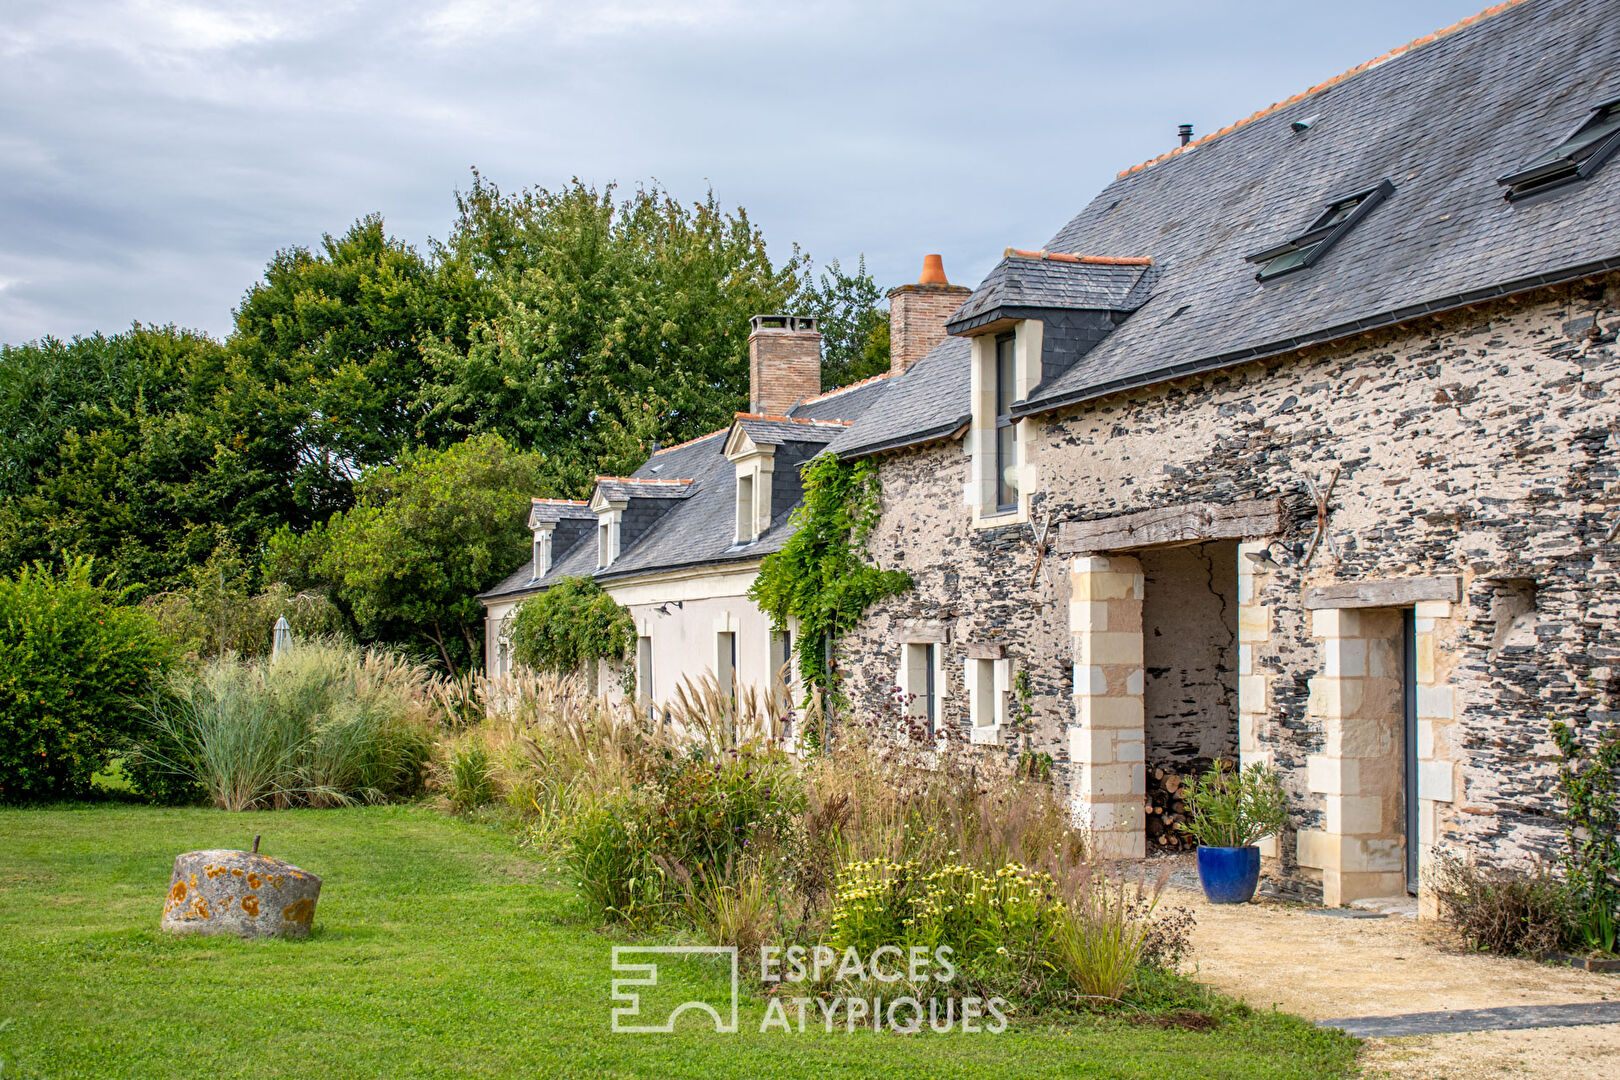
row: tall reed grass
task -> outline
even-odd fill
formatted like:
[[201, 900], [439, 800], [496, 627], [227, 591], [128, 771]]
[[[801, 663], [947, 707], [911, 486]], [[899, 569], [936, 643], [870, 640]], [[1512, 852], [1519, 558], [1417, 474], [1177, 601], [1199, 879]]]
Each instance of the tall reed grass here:
[[199, 784], [214, 804], [227, 810], [340, 806], [412, 795], [421, 790], [424, 770], [431, 757], [437, 712], [431, 696], [432, 678], [425, 668], [388, 653], [331, 641], [308, 641], [288, 656], [272, 660], [246, 660], [229, 655], [175, 678], [168, 694], [153, 706], [150, 722], [155, 736], [143, 753], [154, 759], [149, 764]]

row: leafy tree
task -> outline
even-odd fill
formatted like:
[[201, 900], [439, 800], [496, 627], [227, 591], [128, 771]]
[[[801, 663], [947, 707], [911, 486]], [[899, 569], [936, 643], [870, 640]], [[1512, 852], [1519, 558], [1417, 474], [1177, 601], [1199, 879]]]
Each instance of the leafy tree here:
[[235, 506], [210, 500], [205, 479], [211, 469], [219, 436], [210, 408], [225, 371], [224, 349], [206, 336], [174, 328], [137, 326], [112, 338], [98, 335], [65, 343], [52, 339], [0, 350], [0, 510], [0, 572], [13, 571], [37, 559], [55, 561], [93, 555], [100, 570], [124, 587], [162, 588], [214, 546], [213, 530], [198, 526], [207, 521], [232, 529]]
[[515, 451], [497, 435], [482, 435], [442, 450], [409, 450], [397, 466], [380, 466], [366, 472], [356, 484], [356, 504], [300, 537], [286, 530], [275, 539], [276, 566], [294, 584], [323, 584], [364, 640], [430, 646], [446, 670], [453, 672], [478, 662], [482, 608], [475, 596], [511, 571], [530, 549], [525, 520], [540, 463], [536, 456]]
[[869, 275], [862, 255], [853, 274], [845, 274], [837, 258], [831, 261], [813, 285], [807, 281], [799, 305], [802, 310], [819, 317], [824, 341], [823, 384], [829, 390], [887, 372], [890, 361], [889, 312], [879, 306], [884, 300], [884, 294]]
[[121, 604], [118, 595], [93, 580], [91, 560], [75, 559], [60, 575], [43, 566], [28, 567], [0, 581], [0, 801], [9, 802], [78, 795], [88, 790], [92, 773], [137, 730], [146, 694], [163, 678], [173, 651], [147, 612]]
[[486, 300], [481, 282], [463, 267], [439, 269], [406, 244], [387, 235], [380, 215], [362, 217], [342, 237], [325, 236], [317, 253], [298, 246], [279, 251], [238, 308], [232, 338], [230, 379], [220, 398], [221, 425], [234, 435], [221, 446], [216, 476], [221, 498], [235, 496], [265, 535], [281, 524], [300, 529], [352, 504], [353, 482], [366, 468], [396, 462], [408, 448], [446, 446], [454, 437], [430, 418], [422, 397], [435, 372], [422, 350], [428, 340], [465, 345], [468, 323], [482, 317]]
[[285, 616], [293, 633], [300, 638], [341, 636], [347, 627], [342, 616], [326, 596], [318, 592], [300, 592], [279, 581], [256, 588], [256, 567], [250, 564], [227, 538], [203, 561], [186, 569], [179, 587], [149, 596], [142, 605], [153, 614], [162, 632], [174, 642], [188, 660], [226, 655], [265, 656], [271, 651], [274, 624]]
[[558, 192], [536, 189], [507, 196], [475, 174], [472, 190], [459, 196], [460, 220], [442, 255], [446, 265], [467, 264], [492, 284], [495, 311], [463, 351], [443, 342], [429, 349], [441, 368], [431, 421], [469, 432], [498, 432], [514, 444], [544, 455], [542, 495], [583, 495], [597, 473], [625, 473], [644, 461], [651, 440], [681, 441], [721, 427], [746, 403], [748, 318], [757, 313], [789, 309], [799, 289], [797, 251], [780, 267], [770, 262], [763, 236], [741, 209], [726, 211], [711, 193], [701, 203], [682, 204], [654, 185], [618, 202], [614, 187], [597, 190], [577, 181]]

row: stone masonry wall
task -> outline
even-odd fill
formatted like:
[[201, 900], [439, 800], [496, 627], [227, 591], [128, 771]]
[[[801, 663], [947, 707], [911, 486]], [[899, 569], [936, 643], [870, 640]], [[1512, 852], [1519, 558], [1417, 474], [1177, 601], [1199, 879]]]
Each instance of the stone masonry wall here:
[[[1433, 625], [1432, 677], [1448, 696], [1424, 707], [1452, 722], [1433, 727], [1433, 756], [1450, 769], [1450, 793], [1433, 826], [1438, 843], [1501, 861], [1558, 850], [1549, 719], [1560, 716], [1584, 728], [1620, 722], [1620, 488], [1617, 484], [1620, 277], [1550, 291], [1288, 357], [1104, 399], [1041, 423], [1030, 452], [1039, 474], [1032, 505], [1034, 521], [1085, 520], [1187, 502], [1282, 497], [1291, 524], [1253, 574], [1254, 610], [1270, 609], [1268, 625], [1243, 627], [1243, 674], [1265, 688], [1253, 740], [1285, 777], [1299, 829], [1322, 829], [1322, 796], [1309, 790], [1306, 758], [1323, 753], [1324, 731], [1306, 704], [1324, 655], [1301, 599], [1305, 586], [1429, 574], [1461, 575], [1464, 600]], [[870, 545], [879, 563], [911, 571], [917, 588], [881, 604], [843, 641], [841, 661], [857, 709], [877, 709], [893, 680], [898, 628], [907, 619], [949, 623], [943, 722], [964, 732], [968, 724], [961, 662], [969, 643], [999, 643], [1028, 678], [1030, 712], [997, 752], [1041, 751], [1054, 755], [1060, 784], [1068, 781], [1064, 733], [1073, 716], [1066, 560], [1049, 554], [1037, 573], [1031, 526], [973, 531], [962, 493], [970, 465], [959, 442], [883, 458], [884, 518]], [[1301, 559], [1317, 521], [1305, 479], [1324, 483], [1336, 468], [1328, 536], [1307, 567]], [[1321, 874], [1297, 866], [1292, 832], [1276, 845], [1283, 873], [1309, 889], [1319, 888]]]

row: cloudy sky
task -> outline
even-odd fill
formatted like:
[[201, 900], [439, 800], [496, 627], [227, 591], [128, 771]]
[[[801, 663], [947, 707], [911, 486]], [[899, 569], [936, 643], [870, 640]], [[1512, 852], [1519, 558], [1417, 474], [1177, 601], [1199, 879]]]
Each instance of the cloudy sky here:
[[503, 187], [658, 180], [688, 202], [711, 186], [725, 205], [745, 205], [781, 257], [797, 241], [817, 262], [863, 254], [881, 285], [914, 280], [923, 252], [941, 251], [953, 280], [973, 285], [1006, 245], [1039, 246], [1120, 169], [1170, 148], [1180, 121], [1205, 132], [1480, 8], [1486, 0], [1367, 0], [1351, 6], [1265, 0], [1110, 0], [733, 3], [728, 0], [280, 0], [261, 4], [5, 0], [0, 6], [0, 343], [124, 328], [136, 319], [227, 332], [233, 307], [277, 248], [313, 244], [367, 212], [384, 213], [390, 231], [418, 245], [445, 233], [473, 165]]

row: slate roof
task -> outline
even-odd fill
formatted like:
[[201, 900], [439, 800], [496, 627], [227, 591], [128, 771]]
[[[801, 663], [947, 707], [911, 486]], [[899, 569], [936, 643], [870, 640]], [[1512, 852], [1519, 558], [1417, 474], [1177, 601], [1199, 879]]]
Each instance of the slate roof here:
[[590, 510], [588, 502], [580, 500], [569, 500], [533, 498], [531, 502], [531, 508], [528, 520], [528, 526], [531, 530], [543, 523], [580, 519], [593, 519], [596, 515]]
[[902, 374], [888, 379], [857, 423], [830, 444], [828, 450], [845, 458], [947, 437], [965, 425], [970, 418], [970, 342], [963, 338], [948, 338]]
[[[1152, 258], [1127, 300], [1137, 308], [1096, 346], [1035, 389], [1014, 414], [1033, 414], [1334, 338], [1620, 265], [1620, 158], [1584, 182], [1510, 205], [1495, 179], [1559, 142], [1595, 105], [1620, 96], [1620, 26], [1611, 0], [1518, 0], [1405, 46], [1156, 160], [1126, 170], [1050, 240], [1042, 263], [1014, 256], [999, 263], [953, 321], [983, 310], [1010, 275], [1040, 282], [1035, 291], [1048, 302], [1064, 288], [1046, 284], [1061, 260], [1052, 255], [1127, 254]], [[934, 440], [967, 422], [970, 348], [953, 337], [897, 379], [862, 422], [830, 446], [842, 456], [857, 456]], [[1334, 196], [1370, 187], [1387, 177], [1396, 190], [1311, 269], [1260, 284], [1247, 257], [1300, 233]], [[1104, 283], [1098, 302], [1118, 302]], [[1304, 133], [1291, 126], [1314, 117]]]
[[635, 499], [685, 499], [695, 494], [694, 477], [641, 477], [632, 477], [597, 476], [596, 491], [609, 501], [618, 502]]
[[736, 421], [755, 444], [777, 446], [794, 442], [829, 443], [852, 424], [847, 420], [819, 420], [808, 418], [776, 417], [754, 414], [738, 413]]
[[[610, 497], [642, 498], [660, 490], [676, 502], [606, 570], [597, 571], [594, 529], [565, 552], [553, 551], [553, 566], [544, 578], [533, 580], [529, 561], [479, 597], [488, 601], [536, 593], [562, 577], [589, 576], [605, 580], [697, 566], [752, 561], [781, 548], [792, 531], [786, 526], [793, 507], [779, 507], [769, 529], [751, 544], [735, 545], [735, 467], [722, 453], [729, 427], [659, 451], [629, 478], [599, 478], [598, 485]], [[849, 430], [844, 423], [808, 423], [800, 421], [858, 421], [889, 380], [879, 377], [804, 401], [785, 419], [763, 421], [773, 431], [798, 436], [782, 441], [815, 444]], [[687, 481], [680, 485], [650, 483], [667, 478]], [[761, 421], [741, 420], [746, 425]]]
[[[1620, 26], [1612, 0], [1526, 0], [1270, 111], [1154, 164], [1126, 172], [1058, 232], [1047, 247], [1064, 252], [1135, 251], [1151, 255], [1161, 270], [1151, 301], [1052, 384], [1036, 388], [1023, 412], [1035, 412], [1195, 371], [1292, 350], [1301, 345], [1620, 265], [1620, 170], [1612, 161], [1587, 181], [1526, 202], [1508, 203], [1495, 179], [1561, 140], [1592, 106], [1620, 95]], [[1281, 242], [1311, 223], [1332, 196], [1374, 185], [1387, 177], [1396, 190], [1312, 269], [1260, 285], [1245, 257]], [[1318, 118], [1301, 134], [1290, 125], [1313, 115]]]
[[1149, 289], [1140, 287], [1152, 268], [1150, 258], [1113, 258], [1010, 249], [945, 325], [948, 333], [959, 334], [1004, 317], [1024, 317], [1016, 313], [1038, 310], [1072, 310], [1133, 311], [1148, 299]]

